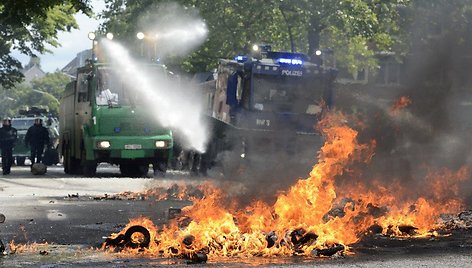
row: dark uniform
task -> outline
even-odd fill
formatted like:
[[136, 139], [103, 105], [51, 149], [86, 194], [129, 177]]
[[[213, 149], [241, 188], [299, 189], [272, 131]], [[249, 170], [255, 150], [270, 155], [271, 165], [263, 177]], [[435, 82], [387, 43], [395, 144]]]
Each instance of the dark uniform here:
[[17, 130], [11, 126], [11, 119], [4, 119], [2, 125], [0, 129], [0, 145], [2, 161], [2, 167], [3, 175], [10, 174], [11, 167], [13, 162], [13, 158], [12, 153], [14, 147], [17, 140]]
[[50, 143], [48, 130], [42, 124], [42, 119], [35, 119], [34, 125], [29, 128], [26, 134], [25, 139], [25, 145], [30, 146], [31, 150], [31, 156], [30, 158], [32, 166], [35, 163], [41, 163], [43, 155], [45, 146]]

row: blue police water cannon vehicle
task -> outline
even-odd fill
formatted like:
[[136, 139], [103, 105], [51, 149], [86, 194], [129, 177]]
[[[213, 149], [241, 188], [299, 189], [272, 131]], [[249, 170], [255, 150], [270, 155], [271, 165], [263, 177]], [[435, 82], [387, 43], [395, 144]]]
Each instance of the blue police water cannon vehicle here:
[[202, 84], [202, 89], [208, 104], [208, 120], [213, 132], [206, 153], [201, 156], [199, 169], [203, 171], [215, 164], [221, 166], [225, 175], [237, 175], [251, 170], [275, 172], [295, 171], [289, 175], [306, 176], [316, 161], [317, 152], [322, 147], [323, 139], [316, 126], [323, 113], [333, 105], [333, 86], [337, 73], [336, 69], [324, 66], [318, 58], [311, 58], [305, 54], [273, 51], [269, 45], [254, 45], [252, 53], [248, 55], [239, 55], [232, 59], [221, 59], [218, 64], [216, 79]]

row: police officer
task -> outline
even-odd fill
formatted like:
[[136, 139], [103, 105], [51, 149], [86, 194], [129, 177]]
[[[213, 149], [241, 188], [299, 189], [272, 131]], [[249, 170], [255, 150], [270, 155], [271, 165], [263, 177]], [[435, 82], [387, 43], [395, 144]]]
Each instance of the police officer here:
[[2, 161], [2, 167], [3, 175], [6, 175], [10, 174], [11, 167], [13, 162], [13, 158], [12, 153], [14, 147], [17, 140], [17, 130], [11, 126], [11, 118], [5, 118], [2, 123], [2, 127], [0, 129], [0, 145]]
[[25, 138], [25, 145], [30, 146], [31, 150], [31, 156], [30, 158], [32, 166], [35, 163], [39, 163], [42, 161], [45, 145], [49, 145], [50, 142], [49, 137], [49, 133], [47, 129], [42, 124], [42, 119], [36, 118], [34, 122], [34, 125], [30, 127], [27, 131]]

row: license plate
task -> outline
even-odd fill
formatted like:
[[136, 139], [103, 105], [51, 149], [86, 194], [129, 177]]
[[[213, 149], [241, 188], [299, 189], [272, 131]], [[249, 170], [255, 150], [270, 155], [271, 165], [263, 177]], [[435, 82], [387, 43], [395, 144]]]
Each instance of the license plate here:
[[126, 144], [125, 147], [125, 149], [142, 149], [142, 145], [140, 144]]

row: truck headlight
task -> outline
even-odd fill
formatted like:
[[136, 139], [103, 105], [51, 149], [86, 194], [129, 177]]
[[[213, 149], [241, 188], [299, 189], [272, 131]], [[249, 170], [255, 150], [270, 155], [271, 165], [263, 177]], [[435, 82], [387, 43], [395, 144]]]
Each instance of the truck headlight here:
[[106, 149], [110, 147], [111, 145], [109, 141], [100, 141], [96, 143], [97, 147], [97, 148], [104, 149]]
[[155, 145], [157, 148], [162, 148], [166, 147], [166, 141], [157, 141], [156, 140]]

